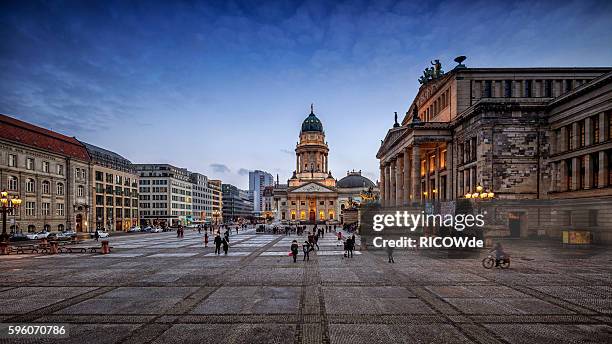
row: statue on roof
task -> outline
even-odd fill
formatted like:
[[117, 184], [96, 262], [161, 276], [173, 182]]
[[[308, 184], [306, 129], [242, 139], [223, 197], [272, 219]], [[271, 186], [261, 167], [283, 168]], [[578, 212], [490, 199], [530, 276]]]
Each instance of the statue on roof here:
[[423, 72], [423, 74], [418, 80], [420, 84], [425, 84], [430, 81], [439, 78], [444, 75], [444, 71], [442, 70], [442, 66], [440, 61], [441, 60], [437, 59], [433, 61], [430, 61], [430, 64], [434, 67], [425, 68]]

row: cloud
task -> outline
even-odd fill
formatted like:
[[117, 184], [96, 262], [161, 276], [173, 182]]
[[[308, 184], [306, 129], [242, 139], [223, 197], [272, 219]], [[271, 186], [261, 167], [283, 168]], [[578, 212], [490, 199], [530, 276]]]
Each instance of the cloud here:
[[240, 168], [238, 171], [238, 174], [242, 176], [244, 176], [249, 174], [249, 170], [244, 168]]
[[280, 151], [286, 154], [291, 155], [293, 156], [295, 153], [295, 151], [290, 149], [280, 149]]
[[227, 165], [216, 163], [214, 163], [209, 165], [213, 171], [213, 172], [218, 173], [228, 173], [232, 171], [226, 166]]

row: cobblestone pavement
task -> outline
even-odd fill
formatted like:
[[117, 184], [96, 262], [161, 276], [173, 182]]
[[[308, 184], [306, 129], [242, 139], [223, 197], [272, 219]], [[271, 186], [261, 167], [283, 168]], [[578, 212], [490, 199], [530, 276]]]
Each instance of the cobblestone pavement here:
[[[612, 335], [611, 313], [612, 255], [604, 248], [587, 252], [548, 247], [536, 242], [509, 242], [504, 246], [514, 255], [510, 270], [485, 270], [479, 262], [483, 255], [459, 259], [448, 259], [434, 252], [395, 251], [395, 264], [388, 263], [384, 252], [360, 251], [352, 259], [346, 258], [332, 233], [319, 240], [321, 250], [304, 263], [300, 252], [297, 264], [287, 255], [294, 236], [256, 234], [252, 230], [232, 236], [229, 256], [215, 256], [211, 247], [203, 248], [202, 235], [188, 231], [183, 239], [177, 239], [174, 233], [142, 234], [110, 238], [113, 254], [10, 255], [0, 257], [0, 323], [68, 323], [70, 337], [57, 342], [66, 343], [460, 343], [608, 343]], [[52, 343], [50, 339], [29, 342]]]

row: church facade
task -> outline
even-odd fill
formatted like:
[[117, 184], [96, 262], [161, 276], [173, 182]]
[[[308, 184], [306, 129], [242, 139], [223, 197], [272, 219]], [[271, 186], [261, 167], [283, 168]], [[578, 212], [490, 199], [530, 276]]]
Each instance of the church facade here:
[[329, 169], [329, 148], [325, 139], [325, 133], [321, 122], [314, 113], [311, 105], [311, 112], [302, 124], [298, 142], [295, 149], [296, 157], [296, 165], [291, 178], [284, 184], [277, 184], [273, 190], [276, 213], [275, 219], [282, 221], [298, 221], [304, 223], [338, 222], [339, 216], [338, 193], [336, 182]]

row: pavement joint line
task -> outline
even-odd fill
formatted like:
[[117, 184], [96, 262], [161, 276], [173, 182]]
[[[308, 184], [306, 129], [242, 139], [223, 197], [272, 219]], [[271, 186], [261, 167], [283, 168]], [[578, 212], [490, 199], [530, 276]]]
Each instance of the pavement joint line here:
[[[453, 320], [452, 316], [461, 315], [463, 314], [453, 305], [447, 302], [438, 296], [421, 286], [411, 286], [409, 276], [402, 272], [391, 271], [389, 264], [384, 264], [381, 257], [374, 257], [375, 261], [385, 273], [385, 275], [390, 275], [400, 285], [405, 285], [405, 288], [413, 294], [420, 300], [430, 307], [435, 312], [446, 320], [446, 322], [471, 341], [487, 344], [496, 342], [501, 343], [509, 343], [499, 336], [491, 332], [483, 326], [474, 324], [474, 326], [479, 326], [479, 335], [474, 335], [472, 331], [466, 331], [466, 323], [461, 323], [461, 327], [457, 322]], [[451, 315], [444, 312], [439, 308], [441, 307], [453, 309], [456, 313]], [[486, 341], [481, 341], [482, 336], [486, 336]]]
[[[165, 325], [164, 327], [159, 327], [157, 320], [163, 316], [174, 315], [174, 313], [169, 313], [169, 312], [182, 306], [184, 311], [180, 314], [185, 314], [189, 312], [201, 302], [206, 300], [209, 296], [225, 285], [222, 283], [216, 287], [202, 286], [198, 289], [180, 301], [168, 310], [162, 312], [139, 327], [119, 342], [120, 344], [135, 343], [150, 343], [174, 325], [179, 323], [178, 318], [174, 321]], [[258, 252], [263, 252], [263, 248], [267, 248], [269, 244], [258, 250], [253, 252], [239, 261], [240, 265], [237, 267], [232, 268], [228, 275], [233, 276], [245, 267], [250, 261], [248, 258]], [[157, 336], [147, 341], [142, 338], [141, 332], [146, 336], [149, 332], [149, 328], [164, 329]], [[202, 291], [204, 291], [201, 297], [192, 299], [186, 304], [185, 300]], [[281, 239], [279, 238], [273, 242], [279, 241]]]
[[38, 318], [46, 315], [51, 314], [76, 304], [96, 297], [116, 289], [116, 287], [99, 287], [99, 288], [79, 294], [67, 299], [62, 300], [47, 306], [33, 310], [24, 314], [18, 315], [3, 321], [4, 322], [23, 323], [32, 322]]

